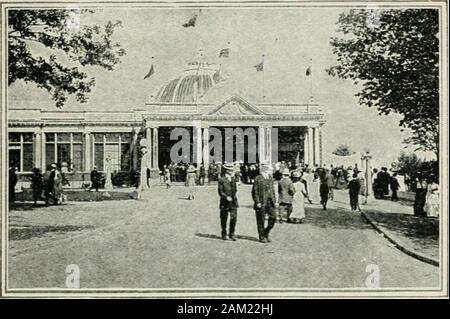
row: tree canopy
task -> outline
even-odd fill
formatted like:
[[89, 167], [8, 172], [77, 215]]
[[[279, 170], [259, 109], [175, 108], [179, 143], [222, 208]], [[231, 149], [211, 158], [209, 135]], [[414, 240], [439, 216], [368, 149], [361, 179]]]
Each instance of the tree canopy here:
[[376, 107], [380, 114], [387, 115], [393, 112], [404, 116], [399, 123], [401, 127], [412, 129], [413, 136], [405, 141], [415, 145], [421, 150], [434, 151], [438, 156], [439, 148], [439, 12], [434, 9], [380, 10], [354, 9], [347, 13], [341, 14], [337, 23], [341, 37], [332, 37], [331, 42], [333, 53], [337, 56], [338, 64], [328, 69], [330, 75], [353, 80], [355, 84], [361, 84], [362, 88], [357, 94], [360, 104], [370, 107]]
[[120, 21], [109, 21], [105, 26], [78, 24], [74, 20], [79, 19], [81, 15], [94, 14], [92, 10], [62, 9], [30, 10], [8, 10], [8, 85], [12, 84], [18, 80], [34, 83], [39, 87], [48, 91], [59, 108], [63, 107], [69, 95], [73, 95], [81, 103], [87, 102], [88, 95], [95, 84], [95, 79], [87, 74], [83, 67], [90, 66], [98, 66], [111, 71], [125, 53], [118, 43], [113, 42], [112, 38], [115, 28], [121, 25]]
[[349, 156], [354, 154], [354, 151], [353, 153], [348, 145], [346, 145], [342, 144], [338, 146], [332, 153], [339, 156]]

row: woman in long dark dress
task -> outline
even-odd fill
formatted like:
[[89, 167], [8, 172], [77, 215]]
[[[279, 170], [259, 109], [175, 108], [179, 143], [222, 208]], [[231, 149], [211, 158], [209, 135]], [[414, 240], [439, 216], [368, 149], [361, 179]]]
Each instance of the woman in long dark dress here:
[[38, 168], [34, 168], [32, 177], [31, 186], [33, 193], [33, 198], [34, 204], [32, 205], [36, 206], [37, 205], [37, 201], [42, 199], [43, 183], [43, 177], [39, 169]]

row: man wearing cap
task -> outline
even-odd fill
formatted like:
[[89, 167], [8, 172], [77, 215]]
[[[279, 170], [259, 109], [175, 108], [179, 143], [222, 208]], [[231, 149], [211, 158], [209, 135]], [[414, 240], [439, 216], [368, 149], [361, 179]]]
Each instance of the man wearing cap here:
[[290, 172], [288, 168], [284, 168], [282, 172], [282, 177], [279, 183], [278, 191], [279, 195], [279, 203], [280, 209], [279, 216], [279, 222], [282, 223], [282, 214], [281, 216], [282, 211], [286, 211], [286, 218], [288, 222], [292, 211], [292, 207], [293, 197], [296, 191], [292, 181], [289, 176], [290, 176]]
[[235, 236], [235, 230], [237, 219], [237, 210], [238, 206], [237, 193], [237, 185], [235, 175], [235, 168], [233, 164], [223, 164], [223, 170], [225, 175], [219, 179], [218, 186], [218, 191], [220, 198], [220, 207], [221, 235], [223, 240], [227, 240], [227, 233], [226, 229], [227, 225], [228, 215], [230, 215], [229, 231], [228, 235], [231, 240], [236, 241]]
[[[259, 241], [265, 243], [270, 242], [269, 235], [270, 230], [274, 227], [276, 220], [275, 204], [276, 200], [274, 188], [274, 181], [271, 172], [271, 166], [265, 163], [260, 165], [260, 175], [256, 176], [252, 189], [252, 193], [259, 237]], [[265, 214], [268, 214], [269, 218], [267, 227], [264, 228]]]

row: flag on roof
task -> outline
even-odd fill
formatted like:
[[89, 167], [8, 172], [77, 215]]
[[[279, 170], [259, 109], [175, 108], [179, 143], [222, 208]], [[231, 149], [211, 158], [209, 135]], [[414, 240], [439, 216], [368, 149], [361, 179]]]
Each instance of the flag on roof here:
[[188, 22], [184, 23], [182, 26], [186, 28], [191, 27], [195, 27], [198, 15], [196, 14], [191, 18], [190, 18]]
[[254, 68], [257, 69], [255, 70], [259, 72], [264, 70], [264, 61], [260, 62], [259, 64], [255, 65], [254, 64]]
[[306, 71], [306, 76], [310, 76], [312, 73], [312, 68], [313, 67], [309, 66]]
[[150, 77], [154, 74], [154, 68], [153, 64], [152, 64], [150, 69], [146, 76], [145, 75], [144, 80]]
[[213, 79], [216, 84], [221, 82], [225, 81], [225, 78], [221, 75], [220, 70], [217, 70], [213, 75]]
[[223, 48], [225, 49], [221, 49], [219, 53], [219, 58], [228, 58], [229, 56], [229, 50], [230, 52], [229, 48]]

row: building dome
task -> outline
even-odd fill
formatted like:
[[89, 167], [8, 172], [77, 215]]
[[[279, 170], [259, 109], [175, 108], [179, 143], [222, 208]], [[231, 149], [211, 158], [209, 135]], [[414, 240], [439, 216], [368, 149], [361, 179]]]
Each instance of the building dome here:
[[155, 103], [197, 103], [208, 90], [217, 84], [220, 80], [219, 70], [218, 66], [208, 63], [205, 60], [201, 50], [199, 55], [195, 61], [189, 63], [187, 68], [182, 75], [170, 81], [160, 89], [155, 99]]

